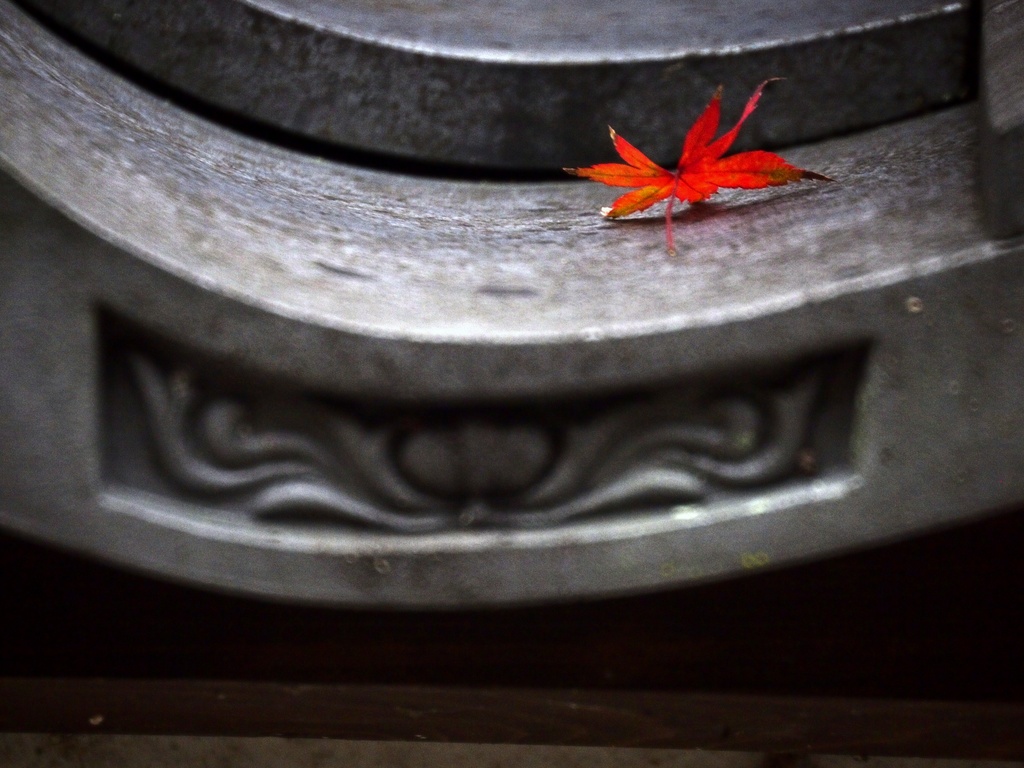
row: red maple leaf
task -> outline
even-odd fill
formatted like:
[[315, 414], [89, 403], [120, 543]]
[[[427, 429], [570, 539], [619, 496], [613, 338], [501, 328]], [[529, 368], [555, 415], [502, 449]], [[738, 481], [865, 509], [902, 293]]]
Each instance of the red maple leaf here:
[[614, 147], [625, 163], [607, 163], [581, 168], [565, 168], [565, 172], [613, 186], [638, 188], [620, 197], [611, 206], [600, 210], [606, 218], [619, 218], [641, 211], [666, 198], [666, 239], [669, 252], [675, 254], [671, 217], [675, 200], [693, 203], [705, 200], [722, 188], [754, 189], [782, 185], [803, 179], [831, 181], [827, 176], [795, 167], [776, 154], [762, 150], [744, 152], [722, 158], [734, 141], [743, 123], [755, 109], [763, 89], [771, 80], [766, 80], [757, 87], [735, 126], [718, 138], [714, 138], [720, 119], [722, 86], [717, 89], [708, 105], [686, 135], [677, 167], [673, 172], [660, 167], [609, 127]]

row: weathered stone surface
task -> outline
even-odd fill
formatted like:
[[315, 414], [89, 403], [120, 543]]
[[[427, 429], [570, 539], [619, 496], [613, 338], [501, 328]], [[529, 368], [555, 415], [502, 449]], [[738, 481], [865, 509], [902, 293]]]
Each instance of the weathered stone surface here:
[[987, 239], [981, 202], [973, 193], [978, 111], [971, 105], [786, 152], [790, 160], [840, 180], [732, 196], [678, 215], [680, 257], [666, 254], [659, 215], [613, 224], [595, 214], [610, 190], [570, 181], [468, 181], [405, 174], [329, 161], [245, 137], [155, 97], [90, 60], [5, 2], [0, 5], [0, 417], [0, 523], [12, 530], [187, 581], [254, 594], [333, 604], [447, 606], [551, 600], [664, 588], [874, 542], [976, 515], [1024, 498], [1021, 245]]
[[981, 100], [983, 110], [980, 175], [988, 229], [995, 237], [1010, 237], [1024, 233], [1024, 104], [1024, 4], [1016, 0], [990, 0], [983, 4], [982, 55], [983, 72]]
[[[739, 105], [753, 87], [767, 77], [786, 77], [790, 82], [774, 92], [740, 142], [792, 144], [882, 123], [962, 100], [972, 90], [971, 27], [967, 3], [936, 0], [871, 0], [828, 4], [810, 0], [751, 0], [723, 5], [694, 0], [579, 0], [573, 3], [538, 0], [490, 0], [456, 4], [438, 0], [385, 3], [375, 0], [179, 0], [172, 4], [159, 0], [22, 0], [24, 4], [102, 50], [108, 58], [144, 74], [164, 90], [252, 132], [294, 142], [297, 135], [324, 142], [316, 151], [331, 153], [342, 147], [401, 156], [397, 169], [411, 160], [510, 169], [548, 169], [587, 165], [610, 154], [606, 125], [613, 125], [655, 158], [676, 159], [683, 127], [696, 116], [718, 84], [727, 84], [727, 104]], [[360, 161], [388, 162], [363, 156]]]

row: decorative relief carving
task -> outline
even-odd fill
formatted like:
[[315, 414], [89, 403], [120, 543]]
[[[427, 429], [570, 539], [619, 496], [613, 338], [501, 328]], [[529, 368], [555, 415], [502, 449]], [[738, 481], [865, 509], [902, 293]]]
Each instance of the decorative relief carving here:
[[852, 397], [859, 364], [843, 354], [792, 366], [775, 375], [675, 387], [582, 403], [558, 402], [493, 407], [475, 406], [417, 407], [350, 403], [275, 391], [259, 385], [228, 385], [127, 347], [108, 355], [107, 420], [107, 476], [111, 481], [183, 497], [193, 503], [277, 523], [324, 523], [409, 533], [473, 527], [506, 529], [554, 526], [579, 519], [650, 512], [730, 494], [748, 493], [798, 477], [812, 466], [824, 472], [845, 462], [852, 412]]

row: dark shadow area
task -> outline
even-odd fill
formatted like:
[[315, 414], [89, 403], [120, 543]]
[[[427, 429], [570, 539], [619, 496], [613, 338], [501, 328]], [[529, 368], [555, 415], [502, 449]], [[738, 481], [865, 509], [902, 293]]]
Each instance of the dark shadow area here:
[[0, 537], [0, 606], [4, 628], [0, 636], [0, 676], [219, 679], [331, 683], [626, 689], [934, 699], [1021, 701], [1024, 680], [1019, 641], [1024, 624], [1024, 563], [1018, 554], [1024, 535], [1024, 510], [876, 549], [669, 593], [558, 606], [450, 612], [403, 612], [335, 610], [273, 604], [205, 592], [143, 577], [10, 537]]

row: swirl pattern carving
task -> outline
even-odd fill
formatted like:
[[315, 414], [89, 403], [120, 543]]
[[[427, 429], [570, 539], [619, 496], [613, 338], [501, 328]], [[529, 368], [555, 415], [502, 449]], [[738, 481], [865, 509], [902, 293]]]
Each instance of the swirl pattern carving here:
[[464, 528], [517, 529], [555, 526], [586, 518], [647, 513], [726, 494], [750, 493], [799, 476], [806, 465], [818, 415], [826, 405], [830, 362], [809, 362], [769, 377], [671, 387], [584, 402], [556, 402], [497, 407], [456, 405], [418, 407], [340, 402], [310, 395], [273, 391], [260, 386], [230, 386], [192, 374], [187, 366], [168, 364], [137, 350], [122, 350], [119, 364], [125, 376], [110, 410], [138, 411], [148, 457], [150, 475], [169, 492], [199, 504], [282, 524], [331, 524], [413, 534]]

